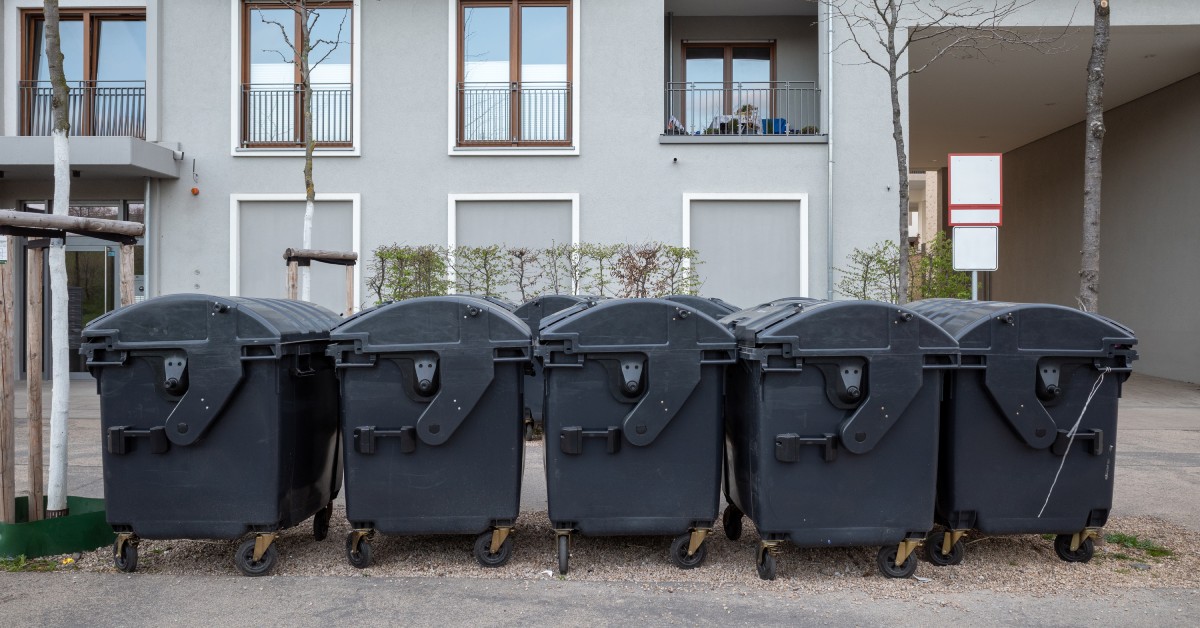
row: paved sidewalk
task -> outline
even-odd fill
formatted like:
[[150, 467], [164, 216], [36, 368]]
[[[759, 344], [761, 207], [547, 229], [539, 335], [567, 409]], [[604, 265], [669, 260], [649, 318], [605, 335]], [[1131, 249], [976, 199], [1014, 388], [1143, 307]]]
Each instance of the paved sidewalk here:
[[[1136, 374], [1125, 384], [1120, 407], [1117, 446], [1117, 465], [1113, 516], [1151, 515], [1200, 531], [1200, 386]], [[71, 418], [69, 422], [69, 494], [89, 497], [103, 497], [101, 454], [102, 440], [99, 427], [99, 403], [94, 380], [74, 380], [71, 386]], [[533, 512], [546, 510], [546, 494], [542, 448], [537, 442], [527, 447], [521, 510]], [[17, 391], [17, 462], [22, 463], [27, 459], [28, 434], [24, 384]], [[49, 417], [50, 389], [43, 392], [46, 422], [43, 440], [45, 460], [49, 460]], [[22, 495], [27, 489], [27, 470], [24, 463], [17, 466], [17, 492]]]

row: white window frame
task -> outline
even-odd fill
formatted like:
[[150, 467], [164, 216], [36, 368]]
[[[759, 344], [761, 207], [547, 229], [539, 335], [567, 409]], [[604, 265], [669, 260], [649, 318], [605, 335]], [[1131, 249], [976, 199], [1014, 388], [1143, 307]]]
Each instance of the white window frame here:
[[499, 147], [481, 146], [461, 147], [457, 146], [456, 130], [458, 125], [457, 114], [457, 81], [459, 32], [458, 27], [458, 12], [459, 0], [448, 0], [448, 89], [447, 148], [449, 156], [578, 156], [580, 152], [580, 95], [581, 91], [580, 52], [581, 13], [584, 0], [572, 0], [572, 52], [571, 121], [572, 134], [570, 147], [541, 148], [537, 147]]
[[[231, 155], [235, 157], [305, 157], [304, 147], [288, 148], [240, 148], [241, 122], [241, 99], [240, 94], [241, 72], [241, 15], [245, 0], [231, 0], [231, 20], [230, 42], [231, 58], [230, 87], [230, 139]], [[361, 0], [353, 0], [352, 11], [351, 53], [352, 77], [352, 148], [328, 148], [316, 147], [314, 154], [324, 157], [361, 157], [361, 111], [362, 107], [361, 88], [362, 51], [361, 32]]]
[[[799, 202], [799, 256], [801, 265], [800, 272], [800, 296], [805, 297], [809, 296], [810, 284], [811, 262], [809, 258], [809, 227], [808, 222], [809, 206], [807, 193], [683, 193], [681, 221], [682, 225], [682, 234], [681, 241], [684, 248], [691, 248], [691, 207], [693, 201], [772, 201]], [[690, 268], [690, 260], [684, 260], [685, 266]]]
[[[230, 194], [229, 217], [229, 296], [240, 296], [240, 225], [241, 203], [246, 202], [302, 202], [307, 199], [304, 193], [258, 193], [238, 194]], [[362, 268], [364, 261], [361, 246], [361, 193], [317, 193], [315, 199], [316, 203], [329, 202], [350, 202], [352, 215], [351, 235], [352, 239], [352, 251], [358, 255], [358, 262], [354, 267], [354, 310], [358, 310], [362, 301]], [[281, 263], [283, 252], [279, 251]]]
[[450, 293], [456, 292], [453, 285], [455, 278], [453, 250], [457, 245], [457, 208], [459, 202], [550, 201], [569, 201], [571, 205], [571, 243], [576, 246], [580, 244], [580, 193], [471, 193], [469, 194], [447, 194], [447, 246], [451, 251], [447, 274], [451, 284]]
[[[24, 25], [19, 15], [22, 9], [44, 9], [44, 0], [8, 0], [3, 3], [3, 55], [4, 59], [3, 74], [5, 82], [3, 111], [3, 136], [18, 136], [19, 115], [17, 82], [21, 77], [22, 51], [20, 47]], [[151, 107], [157, 100], [157, 81], [152, 78], [156, 75], [155, 68], [149, 67], [156, 55], [154, 42], [150, 39], [152, 31], [150, 20], [154, 18], [145, 0], [60, 0], [60, 10], [84, 8], [139, 8], [146, 9], [147, 46], [146, 117], [147, 140], [152, 142], [157, 133], [156, 127], [152, 126]]]

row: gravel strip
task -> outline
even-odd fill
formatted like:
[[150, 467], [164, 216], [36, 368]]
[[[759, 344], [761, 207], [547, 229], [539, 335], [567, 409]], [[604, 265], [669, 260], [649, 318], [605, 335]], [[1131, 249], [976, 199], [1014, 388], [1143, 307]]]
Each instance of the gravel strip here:
[[[758, 538], [749, 520], [739, 542], [724, 537], [719, 521], [707, 544], [707, 561], [689, 572], [676, 568], [667, 557], [670, 537], [573, 537], [569, 580], [646, 583], [669, 590], [707, 590], [732, 585], [765, 592], [808, 593], [852, 589], [877, 597], [921, 597], [927, 594], [982, 590], [1039, 596], [1070, 591], [1102, 592], [1117, 588], [1200, 587], [1200, 534], [1148, 516], [1111, 519], [1103, 534], [1120, 532], [1170, 548], [1172, 556], [1152, 558], [1144, 551], [1101, 541], [1091, 563], [1068, 564], [1056, 558], [1052, 541], [1036, 535], [1004, 536], [967, 536], [966, 557], [961, 565], [940, 568], [921, 561], [914, 578], [899, 580], [885, 578], [876, 570], [876, 547], [802, 549], [785, 543], [779, 559], [778, 580], [770, 582], [760, 580], [753, 564]], [[281, 556], [273, 574], [283, 576], [400, 577], [450, 577], [543, 580], [558, 578], [553, 531], [545, 512], [522, 513], [515, 530], [513, 558], [507, 565], [492, 570], [478, 566], [471, 552], [473, 536], [377, 536], [373, 542], [374, 563], [362, 571], [347, 564], [344, 539], [350, 530], [343, 507], [337, 506], [328, 538], [322, 542], [313, 541], [310, 522], [283, 532], [276, 542]], [[174, 575], [216, 575], [242, 577], [231, 561], [237, 541], [145, 540], [140, 542], [138, 573]], [[109, 547], [82, 555], [74, 566], [82, 571], [115, 573]]]

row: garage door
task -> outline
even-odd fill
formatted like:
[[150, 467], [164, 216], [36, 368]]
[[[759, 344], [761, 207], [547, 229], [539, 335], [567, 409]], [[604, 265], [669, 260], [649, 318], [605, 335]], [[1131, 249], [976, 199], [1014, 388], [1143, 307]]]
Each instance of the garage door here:
[[748, 307], [784, 296], [805, 296], [808, 262], [804, 257], [807, 246], [802, 240], [806, 231], [801, 222], [801, 201], [719, 200], [693, 200], [690, 205], [690, 241], [702, 263], [696, 267], [702, 282], [701, 295], [718, 297], [742, 307]]

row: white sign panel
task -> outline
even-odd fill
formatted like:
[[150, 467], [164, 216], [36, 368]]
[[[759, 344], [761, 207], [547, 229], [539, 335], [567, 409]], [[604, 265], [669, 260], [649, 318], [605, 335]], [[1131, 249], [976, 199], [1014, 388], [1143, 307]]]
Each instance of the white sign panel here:
[[995, 226], [1001, 224], [1001, 212], [1000, 208], [968, 208], [950, 207], [948, 211], [949, 215], [949, 225], [980, 226]]
[[998, 227], [952, 227], [953, 269], [957, 271], [995, 271], [998, 267]]
[[0, 235], [0, 264], [6, 263], [8, 260], [8, 237], [4, 235]]
[[949, 178], [950, 194], [949, 205], [972, 205], [997, 206], [1001, 204], [1001, 155], [949, 155]]

